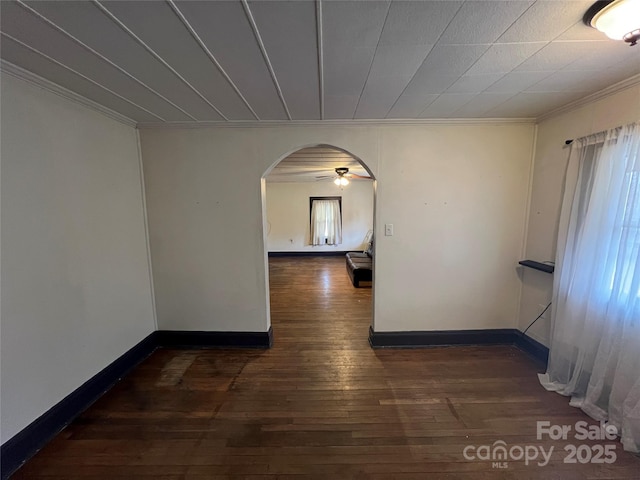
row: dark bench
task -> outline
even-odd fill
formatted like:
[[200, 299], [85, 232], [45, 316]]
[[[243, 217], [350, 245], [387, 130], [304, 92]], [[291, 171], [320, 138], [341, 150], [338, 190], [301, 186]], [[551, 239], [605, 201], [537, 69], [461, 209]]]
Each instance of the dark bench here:
[[354, 287], [359, 287], [361, 281], [372, 281], [372, 245], [370, 244], [366, 252], [348, 252], [346, 255], [346, 268]]

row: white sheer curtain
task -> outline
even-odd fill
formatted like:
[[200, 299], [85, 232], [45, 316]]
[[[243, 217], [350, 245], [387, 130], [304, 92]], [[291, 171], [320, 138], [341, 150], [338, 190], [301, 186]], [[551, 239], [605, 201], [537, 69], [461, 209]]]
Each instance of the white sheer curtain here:
[[342, 226], [340, 208], [340, 202], [336, 199], [331, 199], [327, 200], [312, 200], [311, 223], [311, 241], [312, 245], [337, 245], [342, 243]]
[[546, 389], [572, 396], [571, 405], [579, 407], [596, 420], [605, 420], [617, 427], [625, 450], [640, 452], [640, 137], [640, 123], [578, 139], [572, 148], [568, 166], [560, 224], [554, 283], [552, 322], [553, 327], [548, 370], [539, 378]]

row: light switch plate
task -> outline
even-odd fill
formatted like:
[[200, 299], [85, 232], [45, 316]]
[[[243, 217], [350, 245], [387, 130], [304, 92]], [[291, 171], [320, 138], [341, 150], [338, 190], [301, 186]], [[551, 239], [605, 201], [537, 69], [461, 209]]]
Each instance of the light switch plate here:
[[385, 236], [393, 236], [394, 232], [394, 228], [393, 224], [385, 224]]

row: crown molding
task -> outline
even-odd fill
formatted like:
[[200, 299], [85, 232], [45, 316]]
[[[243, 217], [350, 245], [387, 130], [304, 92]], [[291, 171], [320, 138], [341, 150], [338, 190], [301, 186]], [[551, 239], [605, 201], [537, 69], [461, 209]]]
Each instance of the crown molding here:
[[192, 129], [218, 127], [227, 128], [259, 128], [282, 127], [306, 127], [310, 126], [321, 127], [360, 127], [383, 126], [414, 126], [435, 125], [439, 126], [458, 125], [494, 125], [517, 124], [527, 124], [532, 125], [536, 123], [536, 118], [430, 118], [428, 119], [370, 119], [300, 120], [284, 121], [280, 120], [244, 121], [230, 121], [226, 122], [212, 121], [186, 122], [142, 122], [137, 124], [138, 129]]
[[453, 126], [535, 124], [537, 118], [447, 118], [391, 119], [350, 119], [308, 120], [214, 121], [158, 122], [137, 122], [96, 102], [63, 87], [36, 74], [4, 60], [0, 59], [0, 71], [35, 85], [57, 95], [91, 109], [123, 124], [141, 129], [174, 129], [229, 128], [260, 128], [283, 127], [361, 127], [384, 126]]
[[29, 71], [0, 58], [0, 72], [13, 76], [73, 102], [93, 110], [118, 122], [131, 127], [136, 127], [135, 121], [96, 102], [63, 87], [55, 83]]
[[599, 91], [581, 98], [550, 111], [538, 117], [536, 124], [576, 109], [588, 104], [608, 97], [630, 88], [640, 85], [640, 73], [614, 84]]
[[608, 97], [630, 88], [640, 85], [640, 73], [603, 89], [550, 111], [536, 118], [532, 117], [506, 118], [448, 118], [404, 119], [351, 119], [309, 120], [215, 121], [171, 122], [138, 122], [96, 102], [63, 87], [55, 83], [5, 60], [0, 59], [0, 71], [25, 81], [66, 99], [91, 109], [125, 125], [142, 129], [193, 129], [218, 127], [229, 128], [256, 128], [312, 126], [317, 127], [360, 127], [383, 126], [424, 126], [428, 125], [443, 126], [490, 125], [536, 124], [576, 109], [588, 104]]

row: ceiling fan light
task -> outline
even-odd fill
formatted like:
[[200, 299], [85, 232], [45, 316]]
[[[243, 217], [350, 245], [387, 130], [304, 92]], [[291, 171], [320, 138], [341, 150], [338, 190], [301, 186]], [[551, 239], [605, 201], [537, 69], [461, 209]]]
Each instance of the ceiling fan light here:
[[349, 184], [349, 183], [348, 179], [343, 176], [340, 176], [334, 180], [334, 183], [338, 186], [345, 186]]
[[606, 4], [603, 8], [593, 15], [588, 24], [602, 32], [610, 38], [616, 40], [623, 40], [634, 45], [640, 38], [640, 2], [637, 0], [615, 0], [609, 3], [601, 2], [594, 4], [594, 8], [599, 4]]

